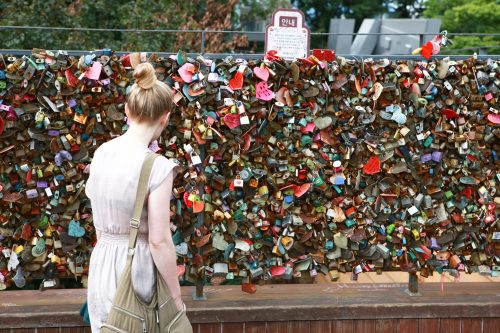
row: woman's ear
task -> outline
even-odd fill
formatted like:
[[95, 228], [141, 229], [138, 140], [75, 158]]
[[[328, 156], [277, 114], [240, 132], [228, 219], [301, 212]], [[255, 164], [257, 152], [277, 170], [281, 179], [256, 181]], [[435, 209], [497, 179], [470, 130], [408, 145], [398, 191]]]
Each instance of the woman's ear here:
[[128, 119], [132, 118], [130, 116], [130, 111], [128, 107], [128, 103], [125, 103], [125, 113]]
[[162, 116], [161, 121], [162, 125], [165, 126], [169, 123], [169, 119], [170, 119], [171, 112], [167, 112], [166, 114]]

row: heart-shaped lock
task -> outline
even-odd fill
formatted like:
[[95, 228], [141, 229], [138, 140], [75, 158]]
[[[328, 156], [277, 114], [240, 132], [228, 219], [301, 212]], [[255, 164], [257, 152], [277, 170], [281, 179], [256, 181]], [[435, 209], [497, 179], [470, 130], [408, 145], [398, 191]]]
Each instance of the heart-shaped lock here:
[[241, 90], [243, 86], [243, 82], [244, 78], [242, 73], [238, 71], [230, 81], [229, 79], [229, 88], [233, 90], [233, 91], [237, 90]]
[[[431, 40], [421, 47], [421, 55], [428, 60], [430, 59], [431, 55], [436, 54], [434, 50], [435, 46], [433, 42]], [[439, 45], [438, 48], [437, 53], [439, 53]]]
[[230, 128], [231, 129], [233, 129], [237, 127], [241, 124], [240, 121], [240, 115], [238, 114], [227, 113], [223, 118], [224, 124]]
[[178, 72], [184, 82], [189, 83], [191, 83], [193, 80], [193, 73], [194, 73], [196, 69], [194, 65], [190, 63], [185, 63], [185, 64], [181, 66], [178, 70]]
[[189, 209], [193, 207], [193, 201], [189, 200], [190, 194], [189, 192], [184, 192], [183, 196], [183, 200], [186, 205], [187, 208]]
[[195, 200], [192, 205], [193, 205], [193, 213], [199, 213], [203, 212], [204, 208], [204, 201], [202, 200]]
[[42, 255], [46, 250], [45, 241], [43, 238], [39, 238], [37, 241], [36, 245], [32, 248], [32, 254], [34, 257], [38, 257]]
[[381, 163], [379, 157], [375, 156], [371, 156], [366, 164], [364, 165], [363, 170], [365, 174], [369, 174], [370, 175], [378, 173], [381, 171]]
[[303, 195], [311, 188], [312, 184], [313, 183], [306, 183], [296, 187], [294, 190], [294, 194], [296, 197], [300, 197]]
[[267, 67], [255, 67], [253, 71], [254, 71], [255, 76], [263, 81], [267, 82], [269, 77], [269, 69], [268, 71]]
[[377, 82], [373, 85], [373, 88], [372, 88], [374, 92], [372, 98], [374, 101], [378, 100], [383, 90], [383, 87], [381, 83]]
[[267, 82], [264, 81], [260, 82], [256, 85], [256, 97], [261, 100], [265, 101], [269, 101], [273, 99], [274, 97], [274, 92], [269, 89], [268, 86]]
[[287, 104], [287, 102], [285, 98], [285, 92], [288, 91], [288, 88], [284, 87], [281, 87], [277, 92], [275, 97], [277, 101], [285, 105]]
[[405, 116], [399, 108], [398, 111], [394, 112], [392, 116], [391, 115], [391, 120], [392, 120], [399, 124], [400, 125], [402, 125], [406, 123], [407, 119], [406, 114]]
[[68, 235], [69, 235], [73, 237], [80, 237], [84, 236], [85, 232], [85, 228], [81, 226], [80, 227], [80, 223], [75, 221], [76, 220], [71, 220], [68, 227]]
[[70, 87], [76, 87], [78, 84], [78, 80], [77, 78], [70, 69], [66, 69], [65, 72], [65, 76], [67, 81], [67, 85]]
[[315, 119], [314, 122], [314, 123], [318, 129], [322, 130], [328, 127], [332, 124], [333, 121], [332, 118], [327, 116], [328, 117], [320, 117]]
[[277, 277], [282, 275], [285, 274], [286, 268], [282, 266], [273, 266], [270, 268], [270, 272], [273, 277]]
[[448, 119], [454, 119], [458, 118], [458, 113], [452, 109], [448, 108], [445, 108], [443, 111], [443, 113], [446, 117]]
[[489, 121], [494, 124], [500, 124], [500, 114], [490, 113], [487, 117], [488, 121]]

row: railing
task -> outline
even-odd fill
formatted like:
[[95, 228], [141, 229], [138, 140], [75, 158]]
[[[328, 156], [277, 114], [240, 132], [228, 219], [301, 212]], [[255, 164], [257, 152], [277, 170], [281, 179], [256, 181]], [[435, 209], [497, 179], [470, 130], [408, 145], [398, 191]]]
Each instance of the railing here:
[[[97, 28], [63, 27], [23, 26], [0, 26], [0, 30], [38, 30], [57, 31], [80, 32], [119, 32], [134, 33], [138, 34], [143, 33], [169, 33], [176, 34], [181, 33], [200, 34], [200, 49], [198, 53], [188, 53], [189, 56], [200, 54], [208, 56], [211, 58], [224, 58], [230, 55], [234, 57], [260, 58], [264, 55], [260, 53], [206, 53], [205, 49], [207, 34], [214, 33], [256, 35], [264, 35], [265, 31], [247, 31], [225, 30], [187, 30], [165, 29], [119, 29]], [[409, 33], [331, 33], [313, 32], [310, 36], [418, 36], [420, 45], [424, 44], [426, 36], [435, 36], [435, 33], [423, 33], [419, 32]], [[362, 59], [370, 57], [373, 58], [413, 59], [422, 59], [420, 55], [415, 56], [406, 54], [376, 55], [363, 55], [337, 54], [341, 56], [351, 57], [355, 56]], [[484, 37], [488, 36], [495, 37], [500, 37], [500, 33], [449, 33], [447, 37], [452, 38], [458, 36]], [[32, 50], [8, 49], [0, 49], [0, 52], [16, 55], [20, 55], [29, 54]], [[88, 53], [90, 51], [73, 50], [75, 51], [67, 51], [72, 55], [78, 55]], [[500, 59], [500, 55], [478, 55], [478, 58], [487, 58]], [[477, 49], [500, 48], [500, 44], [498, 45], [478, 46]], [[465, 55], [452, 55], [456, 59], [469, 58], [471, 54]], [[154, 52], [163, 55], [169, 55], [174, 53], [174, 49], [172, 52]], [[119, 55], [129, 53], [125, 51], [114, 52]], [[433, 56], [437, 58], [448, 56], [446, 55]], [[468, 48], [463, 50], [473, 50], [476, 48]]]

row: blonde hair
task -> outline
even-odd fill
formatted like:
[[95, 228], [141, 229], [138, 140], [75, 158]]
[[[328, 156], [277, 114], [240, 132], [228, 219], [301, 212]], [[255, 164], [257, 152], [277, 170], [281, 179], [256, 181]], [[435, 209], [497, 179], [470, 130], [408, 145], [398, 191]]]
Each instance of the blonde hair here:
[[127, 98], [128, 109], [132, 117], [139, 122], [145, 121], [152, 123], [158, 120], [164, 114], [174, 109], [173, 96], [171, 89], [163, 82], [157, 80], [154, 67], [148, 62], [137, 65], [133, 73], [133, 77], [135, 78], [135, 82], [132, 86]]

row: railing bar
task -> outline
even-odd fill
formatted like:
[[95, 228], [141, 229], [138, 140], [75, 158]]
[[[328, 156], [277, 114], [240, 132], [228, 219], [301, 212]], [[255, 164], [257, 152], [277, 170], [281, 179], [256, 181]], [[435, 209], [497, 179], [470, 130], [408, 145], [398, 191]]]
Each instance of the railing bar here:
[[[417, 60], [424, 61], [426, 60], [419, 55], [410, 55], [406, 54], [394, 55], [364, 55], [342, 54], [336, 54], [345, 58], [362, 57], [363, 59], [370, 58], [376, 59], [385, 58], [395, 60]], [[264, 54], [258, 53], [204, 53], [203, 55], [208, 58], [219, 59], [229, 56], [236, 58], [238, 57], [255, 59], [264, 57]], [[33, 50], [8, 49], [0, 49], [0, 54], [19, 55], [31, 55]], [[86, 50], [67, 50], [68, 55], [75, 56], [102, 52], [102, 50], [84, 51]], [[458, 55], [441, 55], [434, 55], [433, 58], [438, 59], [449, 57], [453, 57], [453, 59], [467, 59], [472, 57], [472, 54]], [[477, 59], [486, 59], [490, 58], [494, 60], [500, 60], [500, 55], [477, 55]], [[154, 53], [160, 56], [166, 56], [175, 55], [177, 52], [164, 52], [144, 51], [148, 53]], [[113, 53], [118, 56], [125, 55], [134, 51], [114, 51]], [[191, 53], [187, 53], [187, 56], [192, 57], [196, 57], [200, 53]]]
[[[197, 29], [193, 30], [157, 29], [130, 29], [108, 28], [92, 28], [70, 27], [54, 27], [32, 26], [0, 26], [0, 29], [7, 29], [30, 30], [35, 29], [46, 30], [78, 31], [86, 32], [88, 31], [105, 32], [136, 32], [179, 33], [179, 32], [186, 33], [199, 33], [203, 32], [210, 33], [225, 33], [248, 34], [265, 34], [265, 31], [247, 31], [225, 30], [205, 30]], [[436, 35], [436, 33], [424, 33], [420, 32], [400, 33], [361, 33], [357, 32], [349, 33], [319, 32], [312, 32], [311, 35], [335, 35], [339, 36], [350, 35], [384, 36], [391, 35], [397, 36], [400, 35], [405, 36], [410, 35], [421, 36], [419, 35], [428, 36]], [[449, 35], [458, 36], [500, 36], [500, 33], [449, 33]]]

